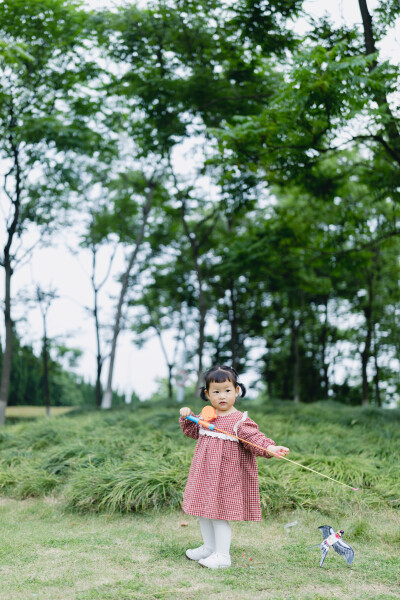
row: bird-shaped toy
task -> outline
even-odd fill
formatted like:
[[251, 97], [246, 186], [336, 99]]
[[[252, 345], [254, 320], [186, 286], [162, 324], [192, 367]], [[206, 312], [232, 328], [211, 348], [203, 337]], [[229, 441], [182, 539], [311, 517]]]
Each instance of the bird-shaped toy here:
[[351, 546], [342, 540], [342, 538], [344, 531], [340, 529], [337, 533], [331, 526], [326, 525], [318, 527], [320, 528], [323, 538], [322, 543], [307, 548], [320, 547], [322, 555], [320, 563], [320, 567], [322, 567], [331, 545], [335, 551], [346, 558], [347, 564], [352, 564], [354, 557], [354, 551]]

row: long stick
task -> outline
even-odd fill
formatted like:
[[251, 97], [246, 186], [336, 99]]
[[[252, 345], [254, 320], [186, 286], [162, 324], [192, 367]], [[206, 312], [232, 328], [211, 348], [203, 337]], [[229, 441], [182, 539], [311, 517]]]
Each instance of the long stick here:
[[360, 488], [355, 488], [349, 485], [339, 481], [331, 477], [317, 471], [300, 463], [287, 458], [287, 457], [271, 452], [260, 446], [238, 437], [238, 436], [232, 434], [217, 428], [213, 425], [189, 414], [186, 418], [208, 429], [217, 431], [224, 434], [235, 438], [244, 443], [255, 447], [274, 456], [285, 460], [310, 471], [316, 474], [326, 478], [341, 485], [349, 488], [357, 492]]

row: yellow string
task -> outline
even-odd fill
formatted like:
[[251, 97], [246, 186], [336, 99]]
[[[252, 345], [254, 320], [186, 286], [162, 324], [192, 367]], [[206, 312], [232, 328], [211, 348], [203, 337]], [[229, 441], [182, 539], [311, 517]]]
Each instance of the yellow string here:
[[[271, 452], [260, 446], [256, 444], [247, 441], [234, 435], [214, 427], [215, 430], [235, 438], [245, 443], [258, 448], [276, 457], [278, 457], [299, 466], [325, 478], [329, 479], [334, 482], [338, 483], [343, 486], [347, 487], [353, 490], [353, 491], [357, 491], [358, 489], [337, 480], [302, 464], [287, 458], [287, 457]], [[204, 423], [201, 424], [204, 425]]]

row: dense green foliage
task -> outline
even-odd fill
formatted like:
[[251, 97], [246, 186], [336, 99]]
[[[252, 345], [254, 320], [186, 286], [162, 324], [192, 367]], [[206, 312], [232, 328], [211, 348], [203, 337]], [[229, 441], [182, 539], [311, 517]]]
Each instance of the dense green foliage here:
[[[12, 406], [21, 405], [44, 406], [44, 396], [43, 363], [42, 356], [37, 356], [32, 348], [28, 346], [21, 345], [18, 339], [15, 339], [8, 404]], [[72, 371], [70, 365], [62, 366], [60, 361], [49, 358], [49, 379], [50, 405], [55, 406], [78, 406], [95, 407], [95, 393], [94, 386]], [[125, 397], [114, 391], [114, 400], [116, 406], [125, 402]], [[2, 350], [0, 346], [0, 367], [2, 363]]]
[[[53, 493], [61, 497], [66, 506], [78, 511], [135, 512], [180, 506], [195, 442], [182, 434], [178, 422], [178, 408], [166, 408], [164, 403], [156, 404], [149, 402], [132, 411], [127, 409], [101, 414], [79, 412], [51, 420], [41, 419], [35, 422], [10, 425], [1, 434], [0, 457], [0, 492], [15, 498], [25, 498]], [[351, 512], [355, 506], [385, 506], [396, 508], [400, 507], [400, 491], [397, 465], [400, 449], [398, 431], [400, 416], [398, 411], [382, 412], [372, 408], [351, 408], [332, 403], [296, 406], [288, 402], [275, 404], [247, 401], [246, 407], [261, 429], [277, 441], [291, 447], [291, 458], [361, 490], [355, 492], [283, 461], [259, 459], [261, 503], [265, 514], [300, 507], [334, 513], [339, 506]]]
[[[212, 362], [229, 362], [241, 371], [254, 367], [272, 399], [312, 402], [330, 399], [350, 404], [397, 404], [400, 392], [399, 366], [400, 254], [399, 200], [400, 178], [400, 118], [396, 102], [400, 71], [397, 63], [383, 59], [380, 47], [400, 16], [399, 3], [387, 0], [369, 14], [367, 3], [360, 2], [363, 26], [336, 24], [327, 18], [311, 19], [300, 0], [240, 0], [232, 5], [219, 0], [154, 0], [120, 5], [111, 10], [86, 10], [73, 0], [3, 1], [0, 6], [0, 133], [0, 154], [6, 169], [1, 172], [5, 241], [0, 262], [5, 272], [5, 340], [0, 397], [0, 415], [7, 401], [12, 350], [14, 297], [11, 281], [23, 255], [25, 233], [52, 236], [55, 225], [70, 222], [79, 214], [82, 252], [92, 252], [93, 319], [97, 338], [97, 401], [100, 405], [102, 365], [110, 355], [107, 393], [111, 387], [117, 340], [121, 328], [129, 328], [138, 346], [150, 336], [176, 335], [180, 352], [165, 352], [171, 398], [173, 380], [185, 340], [185, 368], [199, 374]], [[127, 264], [111, 274], [122, 286], [111, 337], [98, 293], [105, 280], [96, 283], [96, 252], [105, 247], [124, 255]], [[297, 33], [300, 18], [303, 34]]]

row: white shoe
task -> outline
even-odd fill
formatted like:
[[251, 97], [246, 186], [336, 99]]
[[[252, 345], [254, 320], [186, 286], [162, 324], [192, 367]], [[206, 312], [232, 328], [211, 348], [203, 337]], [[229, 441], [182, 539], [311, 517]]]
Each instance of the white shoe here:
[[210, 556], [213, 552], [213, 550], [209, 548], [204, 545], [194, 549], [188, 549], [186, 552], [186, 556], [191, 560], [199, 561], [200, 559], [204, 559]]
[[214, 552], [206, 558], [199, 560], [199, 564], [205, 567], [212, 569], [222, 568], [226, 568], [231, 566], [231, 560], [229, 555], [219, 554]]

